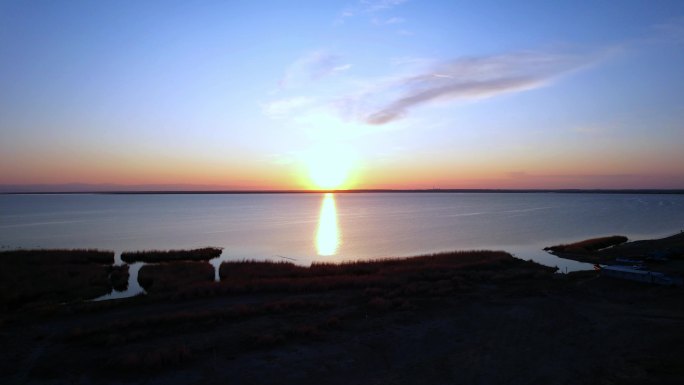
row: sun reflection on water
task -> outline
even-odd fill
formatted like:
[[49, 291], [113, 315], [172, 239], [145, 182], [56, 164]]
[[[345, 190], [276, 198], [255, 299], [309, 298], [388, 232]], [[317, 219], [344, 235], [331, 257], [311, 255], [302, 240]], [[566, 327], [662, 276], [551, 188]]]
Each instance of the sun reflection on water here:
[[338, 227], [336, 206], [335, 203], [334, 194], [330, 193], [326, 193], [323, 199], [321, 206], [318, 226], [316, 234], [316, 247], [318, 255], [323, 256], [328, 256], [333, 255], [337, 252], [341, 239], [341, 235]]

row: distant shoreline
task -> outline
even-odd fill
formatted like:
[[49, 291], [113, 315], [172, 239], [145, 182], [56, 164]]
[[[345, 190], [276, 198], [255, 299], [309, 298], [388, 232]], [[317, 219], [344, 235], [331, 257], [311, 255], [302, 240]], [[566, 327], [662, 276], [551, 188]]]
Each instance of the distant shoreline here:
[[365, 193], [505, 193], [518, 194], [541, 193], [574, 194], [656, 194], [679, 195], [684, 194], [684, 189], [354, 189], [352, 190], [217, 190], [213, 191], [199, 190], [176, 190], [172, 191], [160, 190], [123, 191], [119, 190], [103, 191], [86, 190], [82, 191], [14, 191], [0, 192], [0, 195], [44, 195], [67, 194], [89, 194], [112, 195], [169, 195], [212, 194], [216, 195], [259, 194], [312, 194], [331, 193], [342, 194]]

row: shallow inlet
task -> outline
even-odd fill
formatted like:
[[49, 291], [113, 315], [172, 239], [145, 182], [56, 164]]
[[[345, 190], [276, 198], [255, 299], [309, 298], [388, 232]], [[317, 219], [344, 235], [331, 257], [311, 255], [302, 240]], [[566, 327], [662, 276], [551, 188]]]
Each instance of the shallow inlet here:
[[[137, 295], [146, 294], [145, 290], [141, 287], [138, 281], [138, 275], [140, 268], [146, 263], [140, 262], [136, 262], [129, 265], [129, 273], [128, 284], [127, 289], [123, 291], [119, 291], [114, 289], [110, 293], [100, 297], [93, 299], [93, 301], [97, 301], [132, 297]], [[120, 261], [120, 252], [116, 255], [118, 255], [120, 264], [126, 264]], [[115, 258], [115, 265], [117, 264]]]
[[[109, 293], [100, 297], [94, 299], [91, 301], [98, 301], [116, 299], [127, 298], [146, 294], [146, 292], [139, 283], [138, 280], [139, 271], [143, 266], [149, 264], [144, 262], [135, 262], [130, 264], [129, 265], [129, 273], [127, 289], [122, 291], [114, 289]], [[215, 276], [214, 277], [215, 282], [219, 282], [220, 280], [219, 270], [221, 263], [227, 260], [221, 255], [206, 262], [211, 264], [214, 269]], [[121, 260], [121, 252], [117, 252], [115, 255], [114, 267], [127, 264]]]

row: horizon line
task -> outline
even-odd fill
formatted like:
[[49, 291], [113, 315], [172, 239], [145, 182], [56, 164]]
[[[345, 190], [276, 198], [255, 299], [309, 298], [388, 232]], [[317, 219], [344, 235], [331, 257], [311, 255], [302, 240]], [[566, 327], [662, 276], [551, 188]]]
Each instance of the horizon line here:
[[0, 191], [0, 195], [39, 195], [62, 194], [90, 194], [113, 195], [159, 195], [222, 194], [228, 195], [247, 194], [312, 194], [333, 193], [337, 194], [358, 193], [585, 193], [608, 194], [684, 194], [684, 189], [652, 189], [637, 188], [615, 189], [587, 188], [546, 189], [474, 188], [451, 189], [432, 188], [428, 189], [333, 189], [329, 190], [323, 189], [308, 190], [304, 189], [285, 189], [261, 190], [257, 189], [247, 190], [140, 190], [136, 191], [124, 190], [114, 190], [106, 191], [100, 190], [56, 191]]

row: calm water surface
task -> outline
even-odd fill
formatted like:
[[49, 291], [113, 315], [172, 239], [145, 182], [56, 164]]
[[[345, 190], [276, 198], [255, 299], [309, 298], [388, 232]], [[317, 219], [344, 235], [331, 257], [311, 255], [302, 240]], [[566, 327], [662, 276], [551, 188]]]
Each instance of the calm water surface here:
[[278, 260], [284, 257], [305, 265], [313, 261], [338, 261], [351, 259], [408, 256], [441, 251], [472, 249], [502, 249], [521, 257], [570, 271], [587, 268], [586, 264], [559, 259], [542, 251], [542, 247], [597, 236], [620, 234], [636, 239], [666, 236], [684, 229], [684, 196], [680, 195], [509, 193], [389, 193], [353, 194], [135, 195], [0, 195], [0, 247], [4, 249], [21, 247], [64, 248], [102, 248], [116, 251], [224, 246], [223, 260], [252, 258]]

